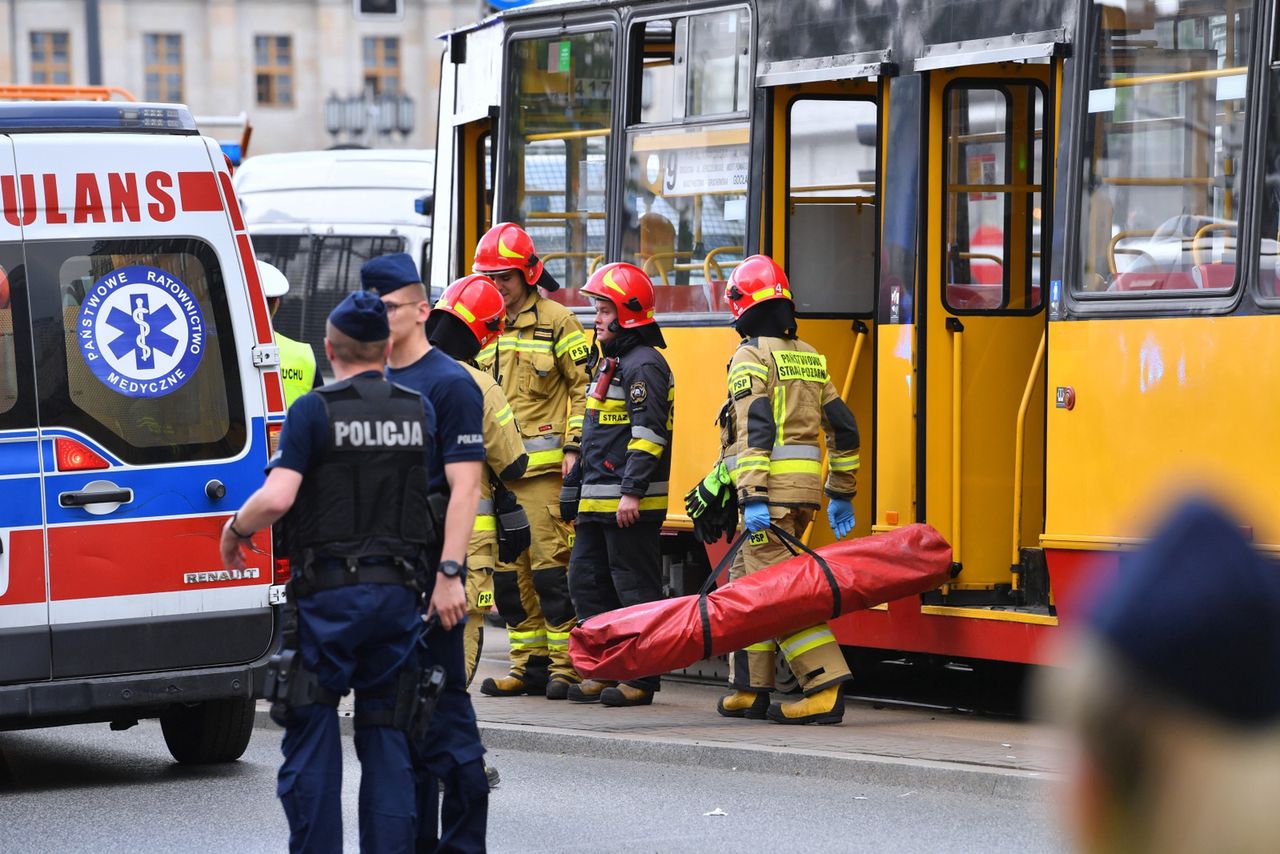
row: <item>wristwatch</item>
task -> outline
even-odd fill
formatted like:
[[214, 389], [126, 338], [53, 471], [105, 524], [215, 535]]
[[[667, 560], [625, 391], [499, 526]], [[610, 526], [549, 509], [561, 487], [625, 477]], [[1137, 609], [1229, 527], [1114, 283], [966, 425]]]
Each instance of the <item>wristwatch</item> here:
[[460, 577], [464, 571], [464, 566], [456, 561], [448, 560], [442, 560], [438, 566], [438, 572], [446, 577], [451, 579]]

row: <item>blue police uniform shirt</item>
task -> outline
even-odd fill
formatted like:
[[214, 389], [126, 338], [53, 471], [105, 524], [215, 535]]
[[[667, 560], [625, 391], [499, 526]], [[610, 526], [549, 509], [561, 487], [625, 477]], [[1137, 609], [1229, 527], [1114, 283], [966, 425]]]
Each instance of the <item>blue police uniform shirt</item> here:
[[387, 379], [421, 393], [432, 405], [436, 414], [436, 421], [431, 464], [429, 468], [431, 489], [435, 491], [445, 489], [444, 464], [466, 461], [484, 461], [486, 457], [483, 436], [483, 399], [479, 387], [463, 367], [442, 351], [433, 347], [418, 361], [403, 368], [386, 368]]
[[[267, 464], [267, 472], [276, 467], [286, 468], [304, 475], [320, 461], [328, 442], [328, 419], [322, 398], [314, 393], [307, 393], [294, 402], [288, 411], [282, 430], [277, 451]], [[424, 425], [428, 436], [435, 436], [436, 417], [430, 400], [424, 400]], [[428, 447], [427, 462], [429, 470], [433, 462], [432, 450]], [[380, 376], [376, 371], [366, 371], [358, 376]]]

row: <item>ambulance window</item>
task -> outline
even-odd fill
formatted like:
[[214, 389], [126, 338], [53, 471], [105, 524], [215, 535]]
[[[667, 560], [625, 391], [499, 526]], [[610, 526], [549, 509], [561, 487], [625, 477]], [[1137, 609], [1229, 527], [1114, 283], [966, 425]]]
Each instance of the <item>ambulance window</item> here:
[[31, 294], [41, 424], [81, 430], [130, 464], [151, 464], [233, 456], [243, 448], [247, 433], [234, 336], [217, 254], [201, 240], [164, 239], [28, 242], [26, 256], [34, 286]]
[[16, 244], [0, 245], [0, 429], [19, 429], [36, 427], [33, 387], [30, 338], [25, 309], [25, 283], [21, 247]]

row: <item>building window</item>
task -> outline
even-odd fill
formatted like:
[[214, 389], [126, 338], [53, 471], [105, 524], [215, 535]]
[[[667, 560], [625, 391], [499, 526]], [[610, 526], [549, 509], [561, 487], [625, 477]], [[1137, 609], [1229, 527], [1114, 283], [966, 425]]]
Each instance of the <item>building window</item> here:
[[255, 36], [256, 81], [257, 101], [258, 105], [281, 106], [293, 106], [293, 68], [292, 41], [290, 36]]
[[30, 32], [31, 54], [31, 79], [33, 84], [51, 84], [66, 85], [71, 83], [69, 36], [68, 32]]
[[364, 90], [372, 95], [395, 94], [400, 93], [400, 41], [398, 37], [364, 37], [363, 42], [363, 58]]
[[144, 35], [145, 75], [145, 98], [149, 101], [178, 102], [183, 101], [183, 69], [182, 38], [181, 34], [165, 34], [149, 33]]

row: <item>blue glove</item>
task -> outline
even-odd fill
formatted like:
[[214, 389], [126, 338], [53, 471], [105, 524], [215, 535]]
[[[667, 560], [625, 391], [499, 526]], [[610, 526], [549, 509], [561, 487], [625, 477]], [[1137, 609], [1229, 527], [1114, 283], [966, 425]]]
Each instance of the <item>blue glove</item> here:
[[753, 533], [768, 529], [770, 525], [770, 515], [767, 502], [761, 501], [747, 503], [743, 512], [744, 524], [748, 532]]
[[831, 498], [828, 507], [828, 517], [831, 529], [838, 539], [843, 539], [855, 527], [855, 516], [851, 500]]

